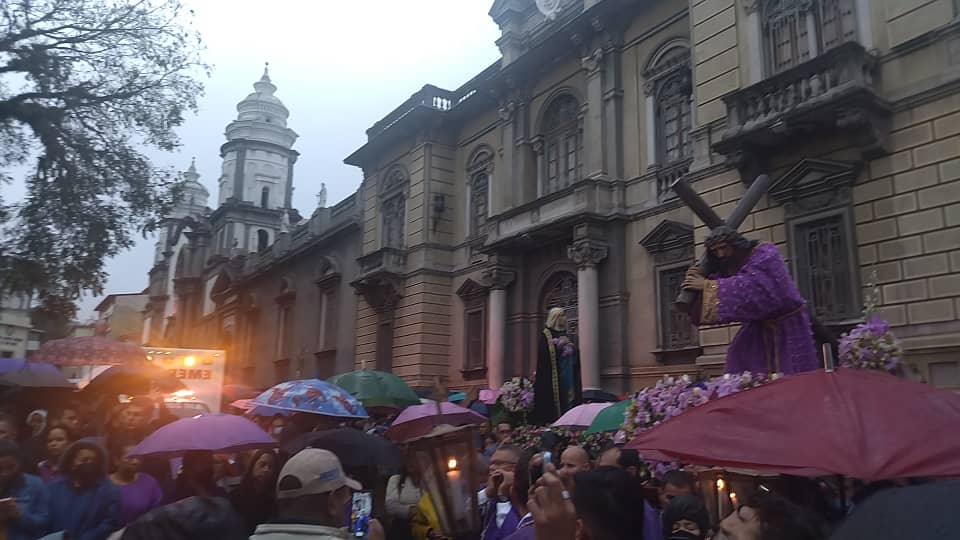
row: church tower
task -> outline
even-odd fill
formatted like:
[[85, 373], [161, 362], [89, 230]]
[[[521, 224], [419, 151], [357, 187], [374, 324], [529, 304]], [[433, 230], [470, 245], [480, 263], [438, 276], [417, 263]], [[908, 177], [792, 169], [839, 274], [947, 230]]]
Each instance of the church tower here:
[[167, 241], [172, 230], [178, 221], [187, 218], [200, 219], [210, 211], [207, 207], [210, 192], [198, 181], [200, 176], [197, 172], [194, 158], [187, 170], [181, 173], [180, 190], [180, 197], [172, 208], [163, 225], [159, 230], [156, 244], [154, 265], [163, 260], [163, 254], [167, 248]]
[[293, 188], [293, 168], [299, 153], [292, 149], [298, 135], [287, 126], [289, 111], [275, 95], [277, 88], [271, 81], [266, 66], [262, 76], [254, 85], [254, 91], [237, 104], [238, 117], [225, 128], [227, 142], [221, 146], [222, 172], [219, 180], [218, 207], [211, 217], [216, 252], [226, 255], [232, 248], [256, 253], [272, 244], [287, 222], [291, 221], [291, 204]]

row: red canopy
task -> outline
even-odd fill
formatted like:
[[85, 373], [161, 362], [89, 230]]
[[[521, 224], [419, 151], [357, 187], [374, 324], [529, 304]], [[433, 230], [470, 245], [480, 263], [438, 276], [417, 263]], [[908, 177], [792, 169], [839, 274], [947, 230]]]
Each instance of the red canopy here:
[[656, 453], [687, 464], [742, 468], [807, 476], [843, 475], [868, 481], [909, 477], [960, 477], [960, 395], [872, 370], [838, 369], [832, 372], [816, 371], [787, 376], [771, 383], [709, 402], [673, 418], [633, 439], [626, 447]]

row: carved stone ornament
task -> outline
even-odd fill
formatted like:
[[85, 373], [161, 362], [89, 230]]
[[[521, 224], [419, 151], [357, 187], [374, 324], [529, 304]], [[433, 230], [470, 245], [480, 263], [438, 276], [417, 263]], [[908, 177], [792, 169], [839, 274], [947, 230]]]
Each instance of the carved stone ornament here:
[[581, 59], [582, 67], [590, 74], [595, 74], [599, 72], [603, 64], [603, 57], [604, 55], [603, 50], [598, 48], [591, 54], [586, 57]]
[[399, 285], [392, 280], [383, 278], [369, 278], [356, 281], [352, 284], [357, 292], [363, 297], [366, 303], [378, 313], [388, 312], [394, 310], [402, 296]]
[[539, 11], [549, 20], [555, 20], [561, 8], [562, 0], [536, 0], [536, 4]]
[[769, 191], [770, 196], [785, 207], [788, 214], [803, 213], [840, 204], [849, 204], [852, 199], [852, 187], [857, 177], [860, 167], [860, 163], [854, 163], [808, 158], [801, 160], [774, 182]]
[[581, 268], [595, 266], [604, 260], [608, 255], [609, 252], [608, 243], [594, 239], [583, 239], [576, 241], [568, 247], [568, 257]]
[[482, 273], [484, 282], [489, 284], [490, 289], [506, 289], [516, 278], [516, 272], [508, 268], [501, 266], [491, 266], [484, 269]]
[[504, 104], [498, 111], [499, 117], [501, 121], [508, 122], [512, 120], [514, 116], [516, 105], [514, 101], [511, 101]]

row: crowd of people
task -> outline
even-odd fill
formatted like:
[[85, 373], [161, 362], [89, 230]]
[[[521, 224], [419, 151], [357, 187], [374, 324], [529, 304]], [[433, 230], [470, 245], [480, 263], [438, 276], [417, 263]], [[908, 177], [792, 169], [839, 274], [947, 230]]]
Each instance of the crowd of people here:
[[[396, 474], [367, 476], [342, 465], [340, 456], [312, 447], [289, 455], [282, 442], [303, 433], [345, 424], [314, 415], [261, 418], [261, 427], [277, 438], [279, 447], [226, 456], [194, 451], [175, 459], [131, 457], [129, 449], [173, 418], [152, 398], [138, 397], [98, 416], [72, 404], [47, 411], [35, 411], [19, 422], [12, 416], [0, 415], [0, 540], [30, 540], [42, 538], [150, 540], [200, 538], [275, 540], [351, 537], [344, 529], [350, 518], [351, 492], [362, 489], [380, 490], [366, 538], [396, 540], [444, 540], [436, 505], [425, 487], [425, 476], [410, 458]], [[483, 427], [478, 435], [476, 500], [479, 507], [483, 540], [773, 540], [824, 540], [830, 505], [798, 504], [796, 494], [759, 490], [721, 520], [711, 519], [696, 475], [675, 469], [653, 479], [638, 452], [613, 445], [594, 455], [582, 446], [561, 447], [545, 436], [539, 447], [522, 447], [514, 443], [512, 425], [501, 423]], [[350, 425], [376, 434], [379, 426]]]

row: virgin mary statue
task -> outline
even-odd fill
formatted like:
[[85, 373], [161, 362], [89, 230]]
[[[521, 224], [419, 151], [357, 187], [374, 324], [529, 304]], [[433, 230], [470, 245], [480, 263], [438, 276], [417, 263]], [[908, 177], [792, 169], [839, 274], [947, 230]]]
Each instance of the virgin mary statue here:
[[538, 424], [550, 424], [568, 410], [582, 401], [579, 358], [577, 348], [566, 332], [567, 328], [566, 317], [563, 308], [552, 308], [548, 314], [546, 322], [538, 340], [538, 351], [534, 387], [535, 394], [534, 419]]

